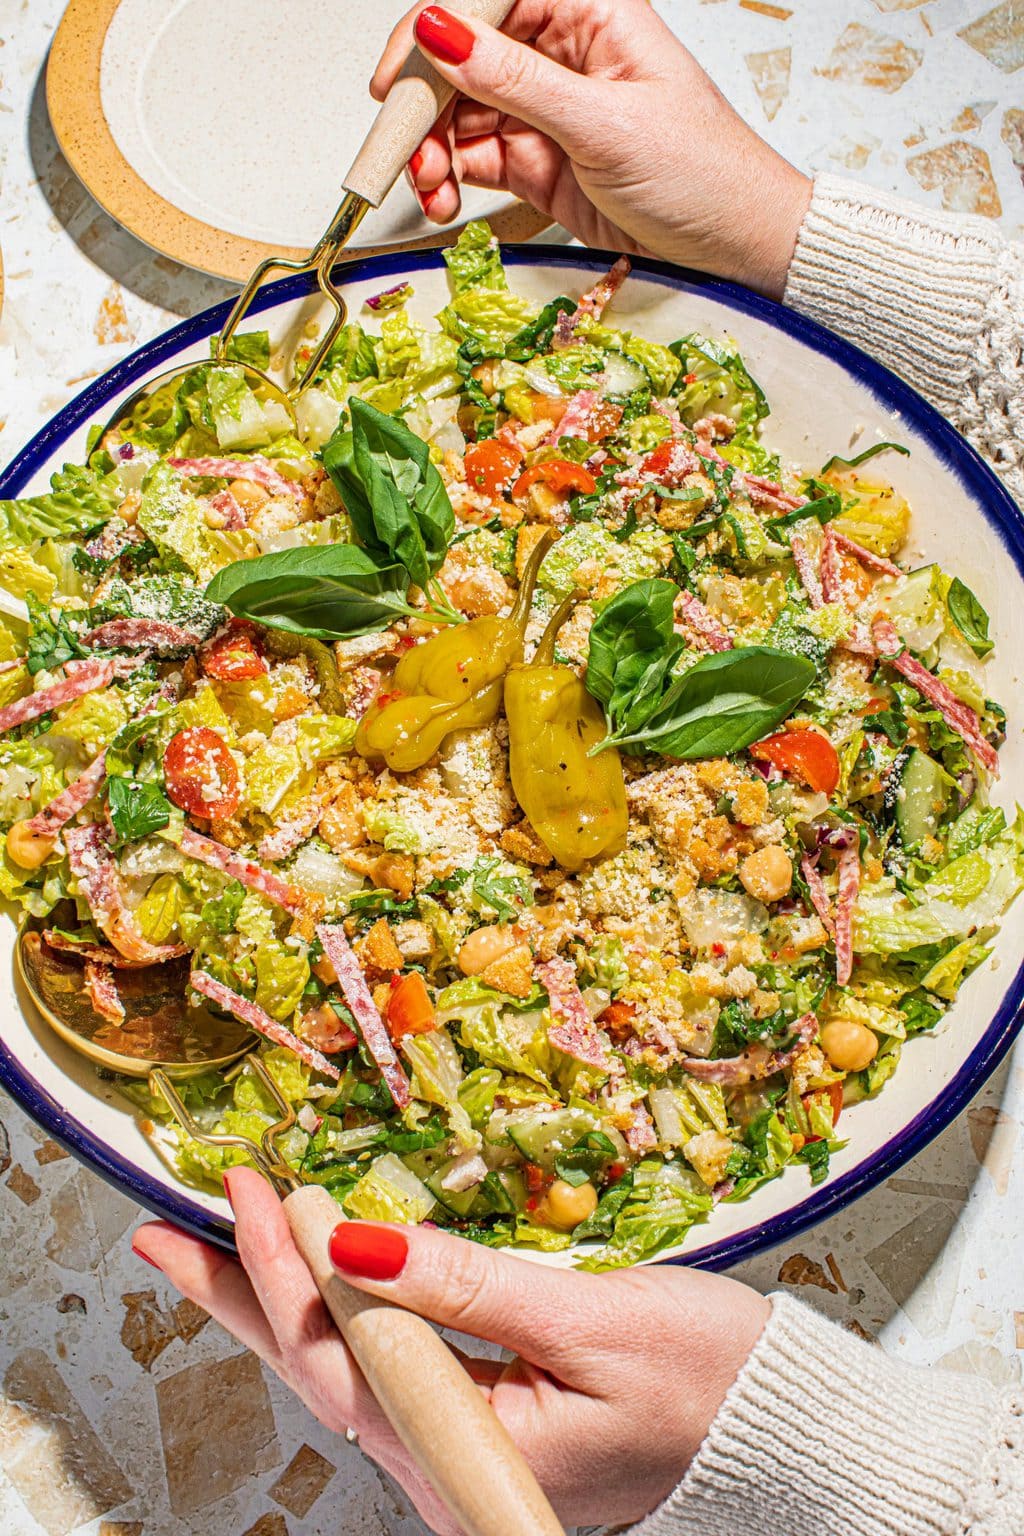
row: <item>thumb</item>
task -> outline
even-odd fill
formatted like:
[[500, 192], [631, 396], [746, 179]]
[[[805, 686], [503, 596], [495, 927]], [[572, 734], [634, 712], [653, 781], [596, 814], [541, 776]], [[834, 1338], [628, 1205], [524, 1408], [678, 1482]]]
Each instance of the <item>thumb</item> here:
[[606, 1283], [596, 1276], [555, 1270], [431, 1228], [344, 1220], [334, 1229], [328, 1246], [332, 1264], [349, 1284], [415, 1312], [439, 1324], [510, 1349], [567, 1384], [586, 1390], [592, 1370], [588, 1368], [614, 1334], [614, 1320]]
[[598, 91], [591, 81], [480, 20], [428, 4], [415, 18], [414, 33], [416, 44], [442, 76], [468, 97], [519, 119], [551, 137], [572, 157], [593, 149], [594, 133], [599, 131]]

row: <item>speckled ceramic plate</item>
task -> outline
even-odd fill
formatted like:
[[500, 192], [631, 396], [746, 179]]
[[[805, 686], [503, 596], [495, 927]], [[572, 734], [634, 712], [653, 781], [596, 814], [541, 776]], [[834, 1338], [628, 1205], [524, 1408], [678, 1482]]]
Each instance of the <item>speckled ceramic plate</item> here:
[[[914, 556], [938, 561], [968, 582], [990, 612], [996, 649], [990, 669], [991, 693], [1008, 707], [1010, 722], [999, 796], [1009, 805], [1024, 773], [1024, 713], [1017, 669], [1024, 650], [1024, 520], [990, 470], [943, 419], [894, 376], [811, 322], [737, 288], [654, 263], [638, 262], [614, 305], [614, 321], [665, 343], [692, 330], [734, 337], [772, 405], [771, 441], [787, 458], [814, 465], [851, 445], [896, 438], [912, 449], [910, 458], [887, 461], [886, 468], [915, 509]], [[719, 1206], [705, 1225], [693, 1228], [685, 1245], [662, 1256], [720, 1268], [789, 1237], [854, 1200], [918, 1151], [964, 1107], [1008, 1049], [1018, 1027], [1024, 990], [1024, 900], [1008, 913], [990, 960], [969, 979], [954, 1008], [934, 1033], [910, 1041], [897, 1074], [878, 1097], [844, 1113], [845, 1148], [833, 1158], [830, 1180], [812, 1190], [805, 1167], [793, 1168], [742, 1204]], [[0, 930], [0, 1081], [44, 1130], [110, 1181], [170, 1220], [226, 1245], [233, 1239], [230, 1213], [223, 1199], [183, 1187], [142, 1134], [129, 1107], [50, 1032], [12, 982], [13, 924]], [[130, 357], [59, 413], [23, 451], [0, 480], [0, 498], [43, 491], [54, 468], [83, 456], [89, 423], [102, 419], [144, 380], [182, 361], [200, 361], [226, 316], [223, 306], [189, 320]], [[354, 313], [368, 294], [407, 278], [415, 285], [413, 312], [426, 321], [446, 302], [447, 288], [440, 254], [424, 253], [359, 260], [344, 271], [345, 290]], [[535, 245], [507, 250], [514, 286], [539, 301], [585, 289], [612, 258], [600, 253]], [[305, 323], [315, 302], [307, 279], [291, 279], [264, 290], [255, 306], [274, 337], [283, 339]], [[569, 1253], [545, 1257], [542, 1262], [571, 1265]]]
[[[241, 281], [267, 255], [299, 257], [315, 244], [340, 200], [340, 184], [377, 111], [366, 85], [392, 26], [408, 7], [401, 0], [71, 0], [52, 45], [47, 68], [47, 101], [56, 136], [73, 169], [105, 209], [134, 234], [167, 256], [217, 276]], [[426, 221], [403, 178], [379, 210], [367, 215], [352, 244], [357, 252], [436, 243], [444, 236]], [[505, 194], [465, 189], [463, 219], [487, 217], [503, 240], [521, 240], [536, 234], [551, 221]]]

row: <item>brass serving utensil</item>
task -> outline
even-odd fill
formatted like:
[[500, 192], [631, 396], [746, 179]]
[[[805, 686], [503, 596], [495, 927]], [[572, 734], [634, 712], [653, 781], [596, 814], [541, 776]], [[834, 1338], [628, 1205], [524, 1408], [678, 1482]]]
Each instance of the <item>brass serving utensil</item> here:
[[[38, 921], [29, 921], [19, 932], [15, 958], [17, 973], [46, 1023], [71, 1047], [105, 1070], [147, 1079], [152, 1094], [161, 1095], [186, 1133], [204, 1145], [241, 1148], [281, 1198], [294, 1240], [338, 1328], [392, 1426], [467, 1536], [562, 1536], [562, 1528], [528, 1466], [483, 1395], [437, 1332], [420, 1316], [349, 1287], [328, 1262], [328, 1238], [344, 1214], [325, 1187], [304, 1184], [280, 1153], [279, 1140], [295, 1125], [296, 1115], [254, 1049], [258, 1038], [244, 1025], [186, 1006], [188, 960], [115, 973], [126, 1019], [117, 1026], [98, 1019], [84, 993], [82, 967], [74, 957], [45, 944]], [[254, 1073], [279, 1115], [257, 1142], [245, 1136], [209, 1132], [196, 1122], [175, 1085], [209, 1068], [226, 1069], [225, 1082], [244, 1072]]]
[[[213, 362], [222, 365], [228, 362], [228, 347], [266, 278], [273, 272], [314, 275], [321, 294], [331, 306], [331, 317], [300, 380], [286, 389], [251, 364], [231, 361], [231, 366], [242, 369], [261, 398], [272, 399], [283, 406], [294, 420], [294, 403], [315, 378], [347, 318], [347, 304], [333, 277], [333, 269], [366, 213], [381, 205], [416, 149], [453, 96], [453, 89], [414, 47], [376, 117], [343, 183], [344, 197], [324, 233], [304, 259], [266, 258], [257, 265], [234, 305], [215, 343]], [[196, 362], [167, 371], [145, 383], [116, 409], [103, 432], [107, 433], [141, 409], [149, 398], [197, 367]], [[511, 9], [512, 0], [453, 0], [450, 8], [499, 27]]]

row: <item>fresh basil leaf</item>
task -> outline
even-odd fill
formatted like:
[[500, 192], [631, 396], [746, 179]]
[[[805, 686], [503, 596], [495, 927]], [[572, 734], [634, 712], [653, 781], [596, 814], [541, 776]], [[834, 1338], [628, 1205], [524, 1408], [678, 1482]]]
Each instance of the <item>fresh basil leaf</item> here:
[[810, 660], [756, 645], [705, 656], [682, 674], [671, 678], [658, 706], [639, 729], [613, 732], [602, 745], [634, 745], [684, 760], [731, 755], [776, 728], [791, 712], [815, 679], [816, 669]]
[[88, 655], [69, 626], [65, 613], [58, 609], [50, 610], [30, 592], [26, 595], [30, 627], [25, 666], [32, 676], [43, 670], [50, 671], [58, 669], [70, 660]]
[[634, 1177], [631, 1171], [603, 1192], [593, 1213], [574, 1229], [572, 1234], [574, 1242], [591, 1238], [610, 1236], [617, 1218], [633, 1189]]
[[574, 313], [577, 307], [576, 302], [565, 296], [559, 296], [544, 306], [536, 318], [511, 337], [505, 347], [505, 357], [510, 360], [524, 362], [531, 360], [536, 354], [547, 351], [551, 345], [559, 313]]
[[344, 500], [360, 541], [382, 564], [399, 561], [416, 585], [424, 588], [444, 560], [454, 528], [454, 516], [445, 486], [430, 458], [427, 445], [399, 421], [355, 396], [350, 400], [351, 432], [337, 431], [322, 451], [324, 465]]
[[206, 597], [227, 607], [235, 615], [275, 628], [327, 641], [346, 639], [379, 631], [410, 611], [405, 600], [410, 575], [401, 564], [381, 566], [365, 551], [353, 545], [295, 547], [231, 564], [217, 573], [206, 589]]
[[872, 446], [852, 458], [845, 458], [839, 455], [833, 455], [822, 467], [820, 474], [826, 474], [837, 466], [847, 469], [857, 467], [873, 458], [879, 454], [888, 451], [894, 451], [909, 457], [910, 451], [907, 447], [895, 442], [886, 441]]
[[171, 804], [159, 785], [119, 776], [108, 778], [108, 800], [110, 820], [119, 843], [134, 842], [167, 826], [170, 820]]
[[640, 652], [662, 652], [670, 643], [673, 633], [673, 606], [679, 590], [672, 582], [661, 579], [648, 579], [632, 583], [614, 596], [602, 609], [594, 621], [589, 635], [589, 656], [586, 680], [587, 689], [603, 704], [608, 704], [615, 687], [616, 668], [624, 661]]
[[993, 649], [993, 643], [989, 637], [989, 615], [970, 589], [958, 577], [954, 577], [947, 592], [946, 603], [949, 616], [978, 657], [984, 657]]
[[608, 1162], [615, 1160], [617, 1155], [615, 1146], [606, 1134], [600, 1131], [587, 1132], [570, 1150], [555, 1156], [555, 1171], [564, 1181], [577, 1187], [600, 1172]]

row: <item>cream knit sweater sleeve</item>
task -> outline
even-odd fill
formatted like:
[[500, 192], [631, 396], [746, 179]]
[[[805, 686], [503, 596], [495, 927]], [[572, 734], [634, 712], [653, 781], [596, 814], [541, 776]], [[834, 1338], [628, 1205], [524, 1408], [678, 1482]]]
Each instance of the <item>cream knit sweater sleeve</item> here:
[[772, 1317], [725, 1400], [698, 1455], [683, 1480], [662, 1506], [631, 1530], [631, 1536], [1020, 1536], [1024, 1529], [1024, 1397], [1000, 1400], [991, 1388], [969, 1377], [911, 1367], [896, 1361], [784, 1294], [772, 1297]]
[[1024, 500], [1024, 246], [1006, 240], [991, 221], [922, 208], [833, 175], [818, 177], [789, 272], [784, 302], [852, 341], [897, 372], [938, 408], [995, 468], [1019, 503]]
[[[764, 1334], [736, 1380], [684, 1480], [663, 1505], [632, 1530], [631, 1536], [1024, 1536], [1024, 1395], [1004, 1398], [970, 1377], [913, 1368], [887, 1357], [786, 1295], [778, 1295]], [[915, 207], [851, 182], [828, 176], [818, 178], [789, 273], [785, 302], [864, 348], [912, 384], [969, 439], [1024, 505], [1024, 248], [1006, 241], [989, 222]]]

